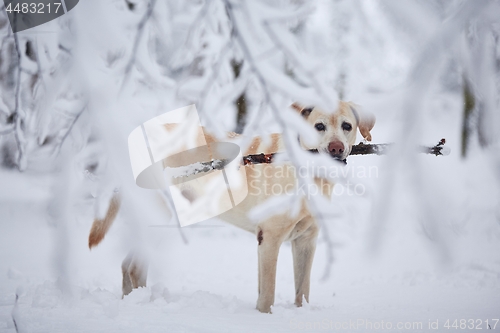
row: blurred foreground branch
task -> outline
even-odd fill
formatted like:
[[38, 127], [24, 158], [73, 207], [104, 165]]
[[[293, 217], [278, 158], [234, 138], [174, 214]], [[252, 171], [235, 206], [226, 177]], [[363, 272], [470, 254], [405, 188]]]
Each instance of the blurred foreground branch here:
[[[239, 25], [243, 22], [237, 20], [235, 14], [235, 9], [230, 1], [224, 0], [226, 12], [232, 25], [232, 36], [239, 47], [243, 55], [243, 59], [248, 63], [251, 71], [255, 76], [263, 92], [263, 101], [268, 105], [275, 120], [283, 130], [283, 143], [287, 150], [289, 158], [293, 165], [300, 166], [300, 160], [292, 142], [288, 139], [293, 136], [289, 134], [290, 130], [285, 119], [271, 96], [269, 88], [273, 86], [276, 88], [281, 86], [281, 84], [273, 84], [268, 81], [269, 77], [266, 73], [265, 67], [259, 66], [255, 58], [255, 50], [250, 46], [242, 33], [245, 30]], [[323, 230], [323, 239], [327, 246], [327, 263], [323, 277], [323, 281], [327, 279], [330, 273], [333, 260], [333, 243], [328, 231], [328, 227], [324, 221], [322, 214], [314, 200], [310, 200], [309, 206], [319, 224]], [[312, 179], [302, 178], [298, 178], [299, 184], [308, 186], [312, 183]], [[279, 50], [280, 46], [277, 40], [271, 38], [274, 44]], [[292, 202], [292, 206], [300, 206], [300, 202]], [[322, 95], [323, 99], [329, 101], [328, 95]], [[319, 86], [314, 87], [320, 92], [322, 88]], [[297, 195], [293, 200], [301, 200]]]
[[[157, 0], [151, 0], [147, 6], [148, 6], [145, 13], [140, 21], [137, 26], [137, 31], [131, 53], [130, 58], [125, 68], [124, 77], [122, 83], [122, 90], [125, 85], [128, 79], [131, 72], [133, 66], [136, 60], [136, 57], [143, 33], [145, 25], [151, 17]], [[132, 11], [134, 7], [129, 7]]]
[[[15, 108], [13, 114], [13, 118], [15, 130], [15, 139], [18, 149], [18, 154], [16, 159], [16, 163], [18, 167], [19, 171], [24, 171], [26, 164], [25, 149], [26, 143], [24, 137], [23, 129], [24, 112], [21, 108], [20, 98], [21, 94], [21, 54], [18, 36], [15, 32], [13, 36], [15, 48], [17, 56], [16, 69], [16, 75], [15, 98]], [[14, 17], [17, 19], [17, 16]]]

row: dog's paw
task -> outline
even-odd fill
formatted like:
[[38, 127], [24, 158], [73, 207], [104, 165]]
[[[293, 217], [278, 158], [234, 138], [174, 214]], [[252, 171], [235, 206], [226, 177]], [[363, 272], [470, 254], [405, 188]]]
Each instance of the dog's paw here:
[[262, 313], [270, 313], [271, 315], [272, 311], [271, 310], [272, 304], [266, 303], [267, 302], [262, 302], [258, 301], [257, 304], [256, 309]]

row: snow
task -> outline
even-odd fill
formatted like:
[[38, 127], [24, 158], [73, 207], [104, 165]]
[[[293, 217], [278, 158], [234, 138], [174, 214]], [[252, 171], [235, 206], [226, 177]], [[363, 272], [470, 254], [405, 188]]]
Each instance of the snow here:
[[[157, 1], [154, 13], [146, 23], [136, 51], [133, 47], [138, 25], [147, 9], [146, 1], [137, 3], [136, 10], [129, 10], [124, 1], [87, 0], [59, 19], [19, 35], [22, 48], [29, 39], [37, 50], [37, 64], [25, 54], [20, 55], [23, 68], [20, 90], [24, 125], [15, 130], [26, 140], [25, 172], [7, 169], [9, 162], [15, 166], [17, 144], [13, 134], [1, 135], [0, 200], [0, 332], [183, 332], [404, 331], [443, 331], [456, 320], [472, 320], [483, 330], [500, 318], [500, 191], [498, 138], [492, 135], [498, 127], [498, 69], [492, 66], [500, 56], [498, 45], [498, 3], [490, 2], [484, 8], [473, 2], [371, 1], [310, 3], [274, 1], [272, 5], [254, 1], [172, 2]], [[332, 99], [342, 90], [344, 100], [351, 100], [378, 116], [372, 135], [374, 143], [396, 143], [388, 156], [352, 156], [338, 178], [333, 198], [314, 201], [325, 218], [312, 269], [310, 304], [295, 308], [291, 245], [283, 244], [278, 261], [275, 304], [270, 315], [257, 312], [257, 243], [256, 236], [214, 219], [180, 229], [168, 208], [158, 203], [157, 193], [135, 186], [126, 147], [128, 133], [145, 121], [176, 108], [195, 103], [206, 131], [233, 131], [235, 126], [234, 98], [244, 90], [248, 105], [246, 134], [251, 136], [281, 130], [276, 118], [281, 118], [291, 142], [306, 135], [301, 117], [284, 110], [293, 102]], [[472, 131], [466, 158], [461, 157], [462, 100], [461, 75], [467, 76], [484, 93], [477, 98], [483, 113], [470, 121], [484, 132], [484, 142]], [[131, 250], [140, 250], [149, 261], [148, 285], [121, 299], [121, 262]], [[124, 194], [121, 212], [103, 242], [90, 251], [87, 237], [95, 214], [102, 217], [115, 186]], [[300, 198], [276, 198], [253, 211], [257, 215], [294, 207]], [[13, 86], [0, 91], [0, 122], [3, 129], [14, 104]], [[413, 147], [434, 145], [445, 137], [447, 157], [413, 153]], [[231, 59], [244, 60], [241, 77], [236, 80], [230, 64]], [[327, 157], [315, 155], [310, 157], [315, 166], [334, 165]], [[234, 25], [227, 16], [229, 7], [238, 19], [239, 34], [232, 35]], [[14, 57], [2, 49], [3, 63], [15, 70]], [[308, 153], [296, 150], [293, 155], [306, 166]], [[7, 50], [13, 39], [4, 35], [9, 26], [0, 24]], [[358, 176], [357, 170], [377, 170], [366, 177]], [[133, 53], [135, 60], [130, 73], [124, 73]], [[431, 43], [443, 40], [448, 47], [434, 48]], [[193, 165], [182, 171], [194, 171], [201, 166]], [[349, 184], [364, 191], [348, 191]], [[329, 273], [331, 251], [334, 259]]]
[[[128, 250], [123, 240], [131, 228], [120, 216], [98, 249], [89, 252], [86, 242], [92, 216], [91, 200], [83, 202], [68, 235], [73, 280], [66, 293], [54, 267], [57, 230], [46, 221], [48, 179], [33, 175], [1, 172], [2, 184], [11, 184], [12, 191], [1, 191], [0, 212], [3, 227], [0, 237], [0, 331], [15, 332], [12, 315], [16, 293], [20, 296], [15, 316], [20, 332], [166, 332], [274, 332], [335, 330], [335, 325], [356, 323], [357, 331], [370, 331], [368, 323], [392, 323], [423, 322], [423, 331], [430, 331], [428, 324], [437, 320], [442, 328], [447, 319], [498, 319], [500, 279], [498, 188], [493, 181], [496, 172], [488, 167], [483, 153], [476, 151], [474, 159], [463, 161], [458, 158], [457, 130], [454, 135], [445, 136], [453, 154], [446, 157], [419, 156], [426, 173], [436, 185], [441, 213], [451, 259], [443, 262], [419, 223], [413, 195], [404, 176], [394, 189], [399, 194], [393, 201], [378, 252], [370, 253], [369, 240], [371, 199], [385, 176], [383, 165], [385, 157], [375, 156], [351, 157], [348, 165], [352, 167], [371, 165], [379, 167], [380, 177], [363, 180], [367, 190], [364, 196], [343, 195], [336, 198], [337, 214], [328, 223], [335, 245], [332, 277], [325, 281], [321, 279], [326, 261], [326, 246], [320, 235], [312, 275], [310, 303], [299, 309], [293, 305], [294, 292], [290, 244], [282, 245], [278, 263], [276, 299], [272, 314], [261, 314], [255, 308], [257, 296], [257, 242], [251, 234], [213, 219], [181, 230], [189, 242], [184, 244], [176, 226], [171, 224], [156, 225], [145, 221], [141, 224], [148, 240], [150, 259], [148, 286], [134, 291], [122, 300], [120, 265]], [[391, 124], [378, 123], [372, 134], [383, 141]], [[450, 126], [439, 133], [446, 134]]]

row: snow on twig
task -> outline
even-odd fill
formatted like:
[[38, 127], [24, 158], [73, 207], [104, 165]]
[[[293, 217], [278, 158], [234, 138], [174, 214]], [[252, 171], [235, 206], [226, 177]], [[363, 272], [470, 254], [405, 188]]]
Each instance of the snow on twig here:
[[[26, 144], [24, 134], [22, 130], [22, 123], [25, 115], [21, 108], [20, 102], [21, 84], [21, 54], [20, 50], [18, 37], [16, 33], [13, 33], [14, 42], [17, 55], [17, 79], [15, 91], [15, 108], [13, 114], [14, 114], [15, 132], [15, 138], [16, 144], [18, 149], [17, 164], [19, 171], [23, 171], [26, 167], [26, 163], [25, 148]], [[17, 19], [17, 16], [14, 17]]]
[[77, 114], [74, 118], [70, 125], [61, 139], [60, 143], [56, 149], [56, 154], [58, 154], [60, 152], [61, 148], [64, 143], [66, 139], [69, 135], [75, 124], [78, 120], [87, 107], [85, 105]]
[[[289, 158], [292, 164], [296, 166], [300, 166], [295, 147], [290, 140], [291, 134], [286, 122], [274, 101], [271, 97], [269, 91], [269, 84], [264, 74], [256, 63], [253, 55], [246, 41], [241, 33], [240, 27], [235, 17], [233, 6], [228, 0], [224, 0], [227, 13], [232, 24], [233, 29], [232, 33], [234, 38], [239, 45], [244, 57], [261, 86], [263, 91], [265, 104], [269, 105], [275, 120], [279, 124], [283, 131], [283, 140]], [[333, 260], [333, 243], [330, 237], [328, 230], [321, 213], [313, 199], [308, 202], [309, 206], [316, 220], [323, 229], [323, 236], [324, 240], [327, 245], [327, 264], [322, 279], [324, 280], [329, 277]], [[298, 177], [299, 186], [304, 186], [306, 189], [312, 183], [310, 178], [306, 178]], [[298, 205], [300, 208], [300, 197], [297, 195]]]
[[[436, 50], [443, 50], [451, 48], [460, 36], [466, 23], [488, 10], [493, 2], [478, 3], [474, 1], [466, 1], [436, 29], [423, 46], [410, 72], [409, 79], [411, 83], [408, 87], [404, 97], [405, 103], [401, 115], [404, 120], [397, 136], [397, 143], [392, 151], [392, 158], [386, 161], [387, 174], [394, 175], [403, 162], [411, 164], [416, 162], [406, 147], [414, 145], [421, 131], [421, 111], [432, 84], [438, 77], [439, 69], [444, 60], [444, 52], [440, 53]], [[374, 206], [373, 223], [371, 227], [368, 250], [372, 253], [380, 247], [387, 217], [389, 210], [385, 209], [393, 199], [394, 186], [395, 182], [394, 177], [388, 177], [381, 185], [381, 195], [377, 196]], [[439, 233], [438, 224], [434, 222], [433, 226], [434, 238], [442, 240], [436, 243], [439, 248], [439, 252], [443, 258], [447, 258], [449, 252], [443, 239]], [[415, 182], [415, 190], [423, 204], [427, 199], [419, 193], [425, 193], [421, 187], [424, 183], [418, 171], [413, 166], [411, 170], [415, 173], [414, 179], [421, 179]], [[429, 215], [428, 220], [433, 221], [433, 217]], [[433, 204], [427, 201], [428, 206]], [[411, 16], [412, 13], [405, 13]]]
[[20, 332], [19, 328], [18, 317], [18, 304], [19, 296], [17, 292], [16, 293], [14, 306], [11, 315], [14, 326], [16, 333], [18, 333]]
[[121, 88], [122, 90], [127, 82], [136, 59], [137, 52], [143, 33], [146, 24], [151, 17], [157, 0], [151, 0], [148, 4], [147, 10], [137, 26], [137, 32], [131, 54], [130, 58], [125, 68], [124, 78], [123, 79]]

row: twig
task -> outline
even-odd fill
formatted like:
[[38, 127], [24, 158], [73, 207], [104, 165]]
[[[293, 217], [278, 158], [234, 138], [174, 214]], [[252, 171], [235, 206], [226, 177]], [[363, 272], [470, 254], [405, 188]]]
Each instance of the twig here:
[[446, 141], [443, 137], [438, 144], [432, 147], [421, 147], [421, 152], [423, 153], [432, 154], [436, 156], [446, 156], [450, 154], [450, 152], [449, 148], [444, 146], [446, 142]]
[[[24, 136], [22, 132], [21, 126], [21, 122], [24, 117], [24, 113], [22, 111], [20, 107], [20, 97], [21, 75], [21, 54], [20, 50], [18, 37], [16, 33], [13, 33], [13, 37], [17, 55], [17, 79], [15, 93], [15, 108], [13, 114], [14, 114], [15, 130], [15, 138], [18, 149], [17, 164], [19, 171], [23, 171], [25, 166], [22, 162], [24, 158]], [[14, 15], [14, 22], [16, 25], [17, 16], [18, 15]]]
[[57, 147], [55, 152], [56, 156], [60, 151], [63, 144], [73, 128], [75, 124], [81, 115], [84, 111], [86, 107], [86, 104], [82, 109], [74, 118], [72, 122], [68, 128], [66, 132], [62, 138], [60, 143]]
[[17, 333], [19, 333], [19, 328], [15, 318], [17, 313], [18, 307], [18, 302], [19, 296], [16, 292], [16, 295], [14, 307], [12, 311], [11, 315], [14, 325], [16, 332]]
[[122, 84], [121, 89], [123, 89], [130, 75], [131, 70], [136, 58], [137, 51], [143, 32], [145, 25], [152, 15], [154, 7], [156, 3], [156, 0], [151, 0], [148, 5], [146, 12], [139, 23], [137, 28], [137, 32], [132, 51], [130, 59], [125, 68], [125, 72], [124, 77]]

